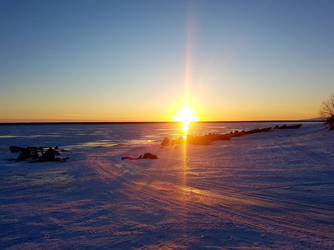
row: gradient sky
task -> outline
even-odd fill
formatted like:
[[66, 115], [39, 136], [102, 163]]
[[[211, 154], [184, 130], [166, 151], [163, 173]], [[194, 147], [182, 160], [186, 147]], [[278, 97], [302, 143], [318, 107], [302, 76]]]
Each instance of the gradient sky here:
[[151, 1], [59, 1], [30, 1], [0, 0], [0, 121], [169, 121], [183, 104], [187, 85], [189, 89], [189, 101], [201, 120], [240, 120], [301, 119], [318, 117], [320, 105], [334, 90], [334, 1], [281, 0], [247, 1], [183, 1], [179, 0]]

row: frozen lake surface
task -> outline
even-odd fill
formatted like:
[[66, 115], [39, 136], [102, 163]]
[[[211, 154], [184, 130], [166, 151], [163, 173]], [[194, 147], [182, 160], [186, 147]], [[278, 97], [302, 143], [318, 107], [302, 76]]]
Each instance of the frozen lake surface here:
[[[94, 248], [119, 249], [140, 248], [144, 249], [169, 248], [199, 248], [260, 249], [265, 248], [304, 249], [334, 249], [334, 132], [329, 132], [319, 123], [305, 123], [302, 128], [294, 130], [277, 130], [267, 133], [248, 135], [228, 141], [218, 141], [209, 146], [185, 145], [160, 147], [160, 143], [165, 136], [175, 137], [183, 133], [177, 124], [117, 124], [95, 125], [40, 125], [0, 126], [0, 248], [19, 249], [70, 249], [75, 248], [90, 249]], [[24, 146], [56, 146], [70, 150], [65, 155], [70, 157], [70, 161], [63, 163], [56, 162], [46, 163], [12, 162], [6, 160], [17, 156], [9, 152], [9, 145]], [[192, 125], [191, 134], [224, 133], [236, 129], [262, 128], [276, 125], [265, 123], [211, 123]], [[147, 152], [158, 154], [159, 160], [121, 161], [122, 156], [137, 156]]]

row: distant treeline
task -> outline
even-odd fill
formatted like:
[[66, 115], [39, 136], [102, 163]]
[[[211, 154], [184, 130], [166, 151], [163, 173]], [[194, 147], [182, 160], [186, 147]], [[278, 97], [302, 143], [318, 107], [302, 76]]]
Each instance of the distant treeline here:
[[245, 131], [244, 130], [240, 131], [236, 130], [229, 133], [223, 134], [210, 133], [206, 135], [201, 136], [197, 136], [189, 135], [185, 137], [180, 136], [178, 139], [171, 140], [167, 137], [162, 141], [161, 145], [164, 146], [168, 146], [178, 144], [183, 144], [204, 145], [208, 145], [215, 141], [222, 140], [229, 140], [233, 138], [234, 137], [241, 137], [241, 136], [253, 134], [258, 133], [269, 132], [276, 129], [295, 129], [299, 128], [303, 125], [301, 124], [298, 124], [294, 125], [280, 125], [282, 126], [277, 125], [274, 127], [270, 127]]

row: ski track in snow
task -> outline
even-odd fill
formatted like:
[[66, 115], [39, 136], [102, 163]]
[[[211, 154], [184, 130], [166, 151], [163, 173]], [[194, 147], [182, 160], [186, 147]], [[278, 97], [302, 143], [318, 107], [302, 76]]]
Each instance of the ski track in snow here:
[[[16, 163], [1, 160], [0, 167], [0, 248], [16, 249], [108, 248], [123, 249], [134, 248], [145, 249], [168, 248], [261, 249], [265, 248], [304, 249], [334, 249], [334, 134], [325, 130], [320, 124], [307, 124], [299, 130], [278, 130], [268, 133], [249, 135], [227, 141], [219, 141], [207, 146], [189, 145], [179, 145], [171, 147], [160, 147], [158, 143], [163, 138], [162, 134], [154, 133], [150, 136], [156, 139], [155, 143], [145, 143], [145, 132], [138, 141], [134, 134], [125, 139], [130, 143], [119, 143], [117, 147], [110, 139], [110, 133], [98, 129], [90, 139], [93, 143], [82, 141], [82, 145], [93, 145], [97, 147], [73, 146], [69, 162], [63, 164], [51, 163]], [[123, 155], [137, 156], [146, 152], [156, 153], [159, 160], [121, 161]], [[49, 140], [65, 145], [66, 140], [59, 136]], [[15, 140], [5, 134], [2, 139], [8, 144]], [[255, 124], [265, 128], [268, 124]], [[43, 141], [43, 135], [37, 139]], [[109, 145], [103, 148], [103, 142]], [[85, 128], [80, 133], [84, 134]]]

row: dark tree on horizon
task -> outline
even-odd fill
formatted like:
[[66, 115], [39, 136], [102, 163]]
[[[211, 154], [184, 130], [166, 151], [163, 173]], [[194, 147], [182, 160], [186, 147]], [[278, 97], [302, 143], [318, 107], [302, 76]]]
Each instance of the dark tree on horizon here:
[[326, 125], [327, 125], [330, 130], [334, 130], [334, 95], [332, 95], [327, 99], [329, 100], [324, 101], [321, 108], [321, 115], [325, 120]]

